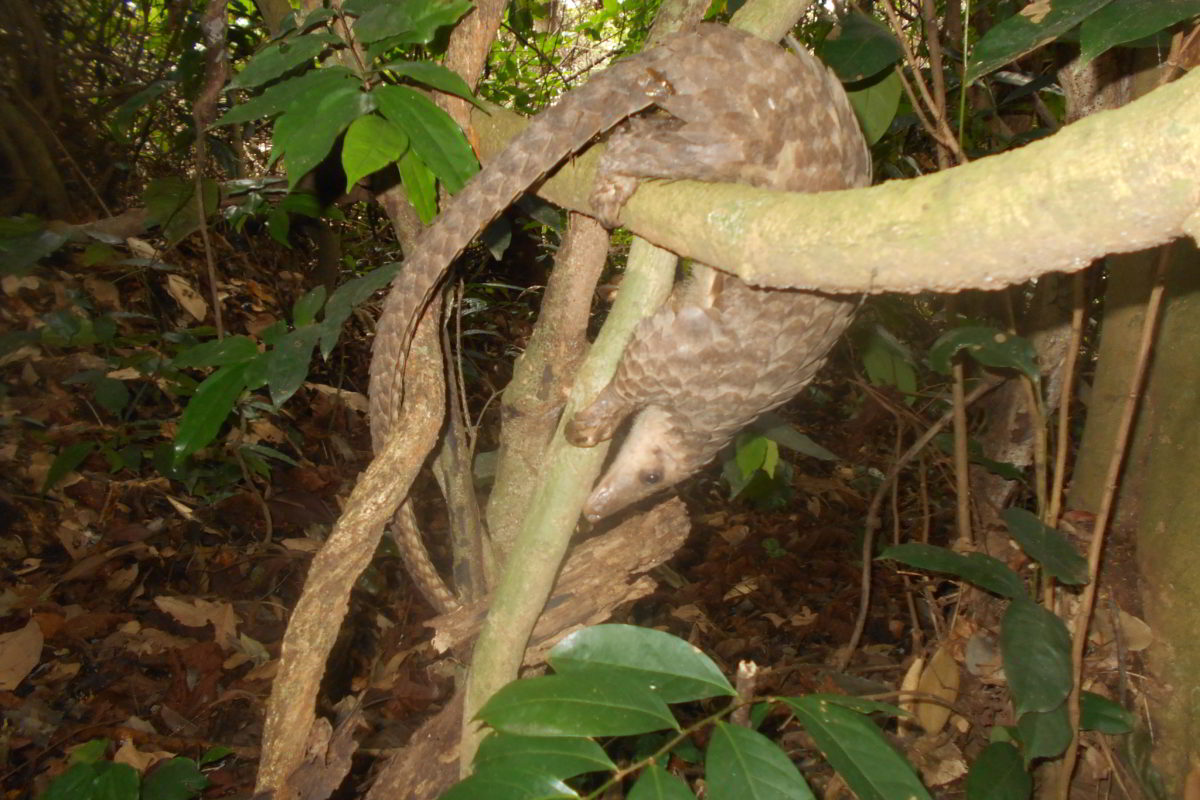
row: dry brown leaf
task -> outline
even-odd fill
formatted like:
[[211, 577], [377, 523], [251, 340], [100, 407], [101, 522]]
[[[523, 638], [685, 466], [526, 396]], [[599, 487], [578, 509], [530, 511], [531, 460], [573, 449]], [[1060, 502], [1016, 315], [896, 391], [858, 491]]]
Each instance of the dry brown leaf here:
[[0, 634], [0, 690], [9, 691], [15, 690], [18, 686], [40, 661], [44, 640], [43, 633], [35, 620], [29, 620], [24, 627], [10, 633]]
[[196, 289], [182, 276], [172, 273], [167, 276], [167, 290], [170, 296], [189, 314], [196, 320], [202, 322], [208, 315], [208, 304]]

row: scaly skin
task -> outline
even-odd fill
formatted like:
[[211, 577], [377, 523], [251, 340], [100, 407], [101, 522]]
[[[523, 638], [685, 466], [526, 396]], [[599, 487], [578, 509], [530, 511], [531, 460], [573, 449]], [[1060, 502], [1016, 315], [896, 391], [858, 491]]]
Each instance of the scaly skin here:
[[[567, 439], [585, 447], [610, 437], [629, 414], [637, 414], [615, 458], [586, 501], [584, 514], [596, 521], [688, 477], [710, 460], [745, 425], [794, 396], [814, 375], [851, 318], [855, 299], [801, 291], [752, 288], [735, 277], [699, 265], [662, 308], [638, 326], [610, 384], [567, 425]], [[617, 206], [641, 177], [667, 177], [739, 182], [789, 191], [820, 191], [864, 186], [870, 181], [870, 162], [865, 143], [841, 86], [810, 54], [792, 55], [773, 47], [746, 49], [741, 55], [742, 84], [734, 91], [702, 92], [708, 117], [700, 124], [645, 120], [615, 138], [604, 158], [594, 202], [608, 216], [607, 202]]]
[[[673, 119], [643, 121], [615, 140], [603, 162], [605, 176], [592, 199], [601, 216], [612, 220], [641, 177], [660, 177], [742, 182], [787, 189], [814, 191], [861, 184], [869, 174], [869, 159], [840, 87], [811, 56], [797, 57], [750, 35], [714, 24], [666, 38], [660, 46], [617, 63], [540, 115], [448, 204], [435, 223], [416, 241], [385, 302], [374, 344], [369, 388], [373, 445], [378, 452], [390, 434], [404, 395], [404, 363], [416, 321], [453, 260], [480, 231], [522, 193], [599, 134], [653, 104], [665, 110]], [[673, 405], [631, 379], [654, 358], [627, 354], [620, 373], [594, 406], [576, 417], [571, 428], [576, 434], [590, 427], [596, 434], [589, 443], [608, 437], [630, 410], [651, 407], [594, 493], [610, 492], [604, 505], [589, 501], [588, 515], [596, 518], [636, 499], [629, 489], [609, 490], [622, 484], [621, 475], [642, 475], [631, 483], [639, 490], [646, 488], [639, 452], [671, 445], [678, 464], [655, 489], [671, 484], [702, 465], [745, 422], [786, 399], [777, 387], [768, 399], [752, 399], [753, 415], [739, 402], [728, 420], [690, 413], [688, 403]], [[820, 354], [790, 361], [819, 363], [848, 318], [845, 302], [813, 294], [751, 289], [732, 277], [705, 285], [738, 285], [698, 304], [712, 314], [737, 313], [732, 301], [761, 308], [772, 322], [796, 311], [822, 330]], [[641, 327], [631, 349], [648, 348], [675, 365], [676, 388], [694, 387], [707, 376], [682, 366], [679, 332], [664, 324], [661, 312]], [[406, 537], [404, 547], [409, 568], [424, 587], [443, 586], [419, 541]], [[739, 366], [735, 384], [755, 383], [755, 368], [774, 356], [769, 352]], [[770, 379], [793, 394], [802, 383], [787, 377]], [[782, 294], [803, 297], [794, 304], [759, 301]], [[772, 374], [795, 366], [785, 358]], [[681, 306], [680, 318], [696, 316]], [[789, 339], [799, 341], [805, 335], [797, 330]], [[608, 416], [592, 410], [609, 408]]]

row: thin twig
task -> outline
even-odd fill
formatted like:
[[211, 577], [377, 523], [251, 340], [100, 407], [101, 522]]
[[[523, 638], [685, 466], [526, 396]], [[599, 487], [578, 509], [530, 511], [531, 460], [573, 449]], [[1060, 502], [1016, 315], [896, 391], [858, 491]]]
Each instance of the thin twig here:
[[1095, 601], [1100, 563], [1105, 537], [1116, 499], [1118, 484], [1139, 402], [1139, 395], [1147, 370], [1163, 297], [1172, 246], [1168, 245], [1161, 248], [1153, 284], [1147, 304], [1135, 366], [1130, 381], [1105, 480], [1105, 490], [1096, 519], [1088, 554], [1089, 581], [1084, 588], [1073, 620], [1072, 657], [1073, 681], [1068, 700], [1068, 710], [1073, 740], [1064, 755], [1059, 776], [1057, 798], [1068, 800], [1071, 778], [1078, 757], [1081, 679], [1087, 632]]
[[[954, 410], [946, 412], [921, 435], [893, 465], [876, 491], [868, 510], [863, 539], [860, 596], [860, 606], [852, 637], [840, 655], [837, 669], [844, 670], [862, 638], [870, 600], [871, 560], [875, 531], [880, 527], [879, 509], [891, 486], [903, 468], [922, 451], [928, 444], [953, 418]], [[978, 386], [963, 399], [964, 405], [970, 404], [1002, 382], [993, 378]]]

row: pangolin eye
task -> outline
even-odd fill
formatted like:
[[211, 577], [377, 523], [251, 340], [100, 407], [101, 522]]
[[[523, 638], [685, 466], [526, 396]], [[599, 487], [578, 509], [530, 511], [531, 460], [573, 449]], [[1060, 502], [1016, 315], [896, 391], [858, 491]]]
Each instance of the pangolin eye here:
[[650, 485], [654, 485], [662, 481], [662, 475], [661, 471], [653, 470], [649, 470], [641, 473], [641, 479], [643, 483]]

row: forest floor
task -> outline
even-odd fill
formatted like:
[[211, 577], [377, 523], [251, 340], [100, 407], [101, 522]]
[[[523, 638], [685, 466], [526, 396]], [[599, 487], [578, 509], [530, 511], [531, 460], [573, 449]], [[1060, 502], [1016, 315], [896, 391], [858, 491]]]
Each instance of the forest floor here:
[[[322, 387], [364, 373], [369, 350], [360, 335], [280, 411], [244, 419], [229, 441], [262, 443], [288, 456], [261, 475], [217, 445], [200, 455], [205, 467], [189, 484], [163, 477], [152, 465], [154, 447], [168, 441], [179, 409], [166, 394], [129, 387], [137, 397], [116, 414], [100, 407], [84, 373], [110, 368], [113, 351], [135, 354], [162, 323], [162, 298], [145, 283], [128, 290], [114, 273], [66, 267], [55, 276], [6, 283], [0, 302], [8, 330], [36, 330], [76, 292], [120, 314], [117, 338], [105, 344], [23, 347], [3, 354], [0, 501], [0, 780], [3, 798], [35, 797], [66, 769], [73, 748], [90, 740], [109, 739], [108, 756], [139, 768], [175, 754], [196, 759], [223, 747], [208, 767], [205, 797], [250, 796], [264, 714], [288, 613], [300, 591], [308, 564], [369, 457], [369, 437], [362, 409]], [[821, 691], [894, 701], [915, 657], [939, 653], [958, 665], [979, 625], [961, 604], [983, 604], [955, 584], [876, 565], [864, 637], [846, 670], [833, 667], [856, 626], [862, 577], [861, 540], [867, 501], [895, 448], [888, 415], [833, 391], [841, 383], [827, 376], [825, 385], [784, 410], [816, 440], [847, 460], [837, 463], [795, 458], [791, 498], [766, 511], [729, 498], [717, 465], [680, 488], [694, 524], [690, 537], [668, 566], [655, 572], [659, 590], [620, 611], [614, 621], [659, 628], [689, 640], [732, 675], [741, 660], [760, 666], [759, 693], [792, 696]], [[361, 743], [357, 779], [367, 782], [374, 755], [404, 742], [418, 724], [450, 698], [455, 665], [434, 653], [424, 622], [435, 614], [412, 589], [391, 543], [386, 540], [358, 587], [326, 675], [321, 706], [360, 691], [371, 729]], [[937, 797], [961, 797], [966, 766], [987, 745], [986, 731], [1010, 718], [1006, 691], [996, 678], [961, 667], [957, 687], [941, 695], [953, 710], [929, 737], [892, 725], [891, 733]], [[233, 331], [282, 317], [293, 298], [285, 275], [272, 286], [247, 279], [232, 285]], [[824, 797], [838, 796], [835, 782], [811, 740], [781, 716], [765, 723]], [[944, 545], [954, 524], [950, 488], [945, 486], [927, 507], [910, 498], [899, 503], [906, 524], [917, 519]], [[417, 485], [418, 509], [435, 557], [445, 562], [445, 520], [432, 479]], [[54, 465], [64, 449], [88, 441], [102, 441], [66, 472]], [[139, 469], [109, 455], [144, 447]]]

